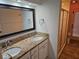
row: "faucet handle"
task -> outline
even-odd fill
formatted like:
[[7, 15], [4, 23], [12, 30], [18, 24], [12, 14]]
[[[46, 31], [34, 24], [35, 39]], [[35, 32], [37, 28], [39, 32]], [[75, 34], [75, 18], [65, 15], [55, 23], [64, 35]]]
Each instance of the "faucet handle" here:
[[0, 48], [6, 48], [12, 44], [12, 41], [11, 40], [7, 40], [7, 41], [0, 43]]
[[2, 43], [0, 43], [0, 49], [3, 48], [7, 47], [6, 46], [6, 43], [4, 42]]
[[12, 44], [12, 40], [8, 40], [7, 42], [7, 46], [10, 46]]

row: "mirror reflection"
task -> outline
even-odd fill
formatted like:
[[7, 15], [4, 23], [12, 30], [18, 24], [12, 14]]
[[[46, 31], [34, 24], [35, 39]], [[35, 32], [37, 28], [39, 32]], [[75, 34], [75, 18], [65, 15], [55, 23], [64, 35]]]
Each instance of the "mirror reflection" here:
[[28, 9], [14, 8], [9, 7], [9, 8], [4, 7], [0, 7], [0, 36], [8, 34], [17, 32], [30, 29], [33, 28], [33, 11]]

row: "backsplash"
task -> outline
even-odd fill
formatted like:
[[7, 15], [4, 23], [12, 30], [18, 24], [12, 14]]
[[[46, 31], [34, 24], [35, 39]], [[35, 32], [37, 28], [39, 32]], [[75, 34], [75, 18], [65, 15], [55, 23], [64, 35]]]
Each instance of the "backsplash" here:
[[[29, 33], [25, 35], [12, 39], [8, 40], [4, 40], [6, 41], [0, 43], [0, 48], [4, 49], [3, 50], [7, 48], [7, 47], [12, 45], [16, 43], [29, 37], [36, 36], [41, 36], [39, 35], [44, 36], [44, 35], [47, 36], [48, 38], [49, 35], [45, 33], [37, 32], [33, 32]], [[46, 34], [47, 35], [45, 35], [45, 34]]]
[[37, 32], [31, 32], [33, 33], [29, 33], [25, 35], [19, 37], [9, 40], [5, 40], [5, 42], [1, 42], [0, 45], [1, 48], [6, 48], [8, 46], [14, 45], [13, 44], [18, 42], [26, 38], [33, 36], [37, 34]]

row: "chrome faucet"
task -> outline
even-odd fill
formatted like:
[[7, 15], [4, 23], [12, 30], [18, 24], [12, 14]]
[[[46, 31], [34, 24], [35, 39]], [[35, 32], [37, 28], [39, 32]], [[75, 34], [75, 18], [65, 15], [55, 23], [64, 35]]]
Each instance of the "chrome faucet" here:
[[0, 43], [0, 47], [2, 48], [6, 48], [12, 44], [12, 40], [7, 40], [4, 42]]
[[9, 44], [9, 41], [5, 41], [5, 42], [0, 43], [1, 47], [3, 48], [7, 48]]
[[7, 41], [6, 42], [6, 47], [10, 46], [11, 45], [11, 41], [9, 40]]

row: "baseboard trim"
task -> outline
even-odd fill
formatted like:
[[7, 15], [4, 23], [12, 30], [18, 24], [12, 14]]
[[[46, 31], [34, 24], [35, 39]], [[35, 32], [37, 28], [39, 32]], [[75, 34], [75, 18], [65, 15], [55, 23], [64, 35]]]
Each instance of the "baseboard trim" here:
[[58, 59], [59, 59], [60, 56], [63, 50], [66, 45], [66, 42], [61, 49], [58, 55]]

